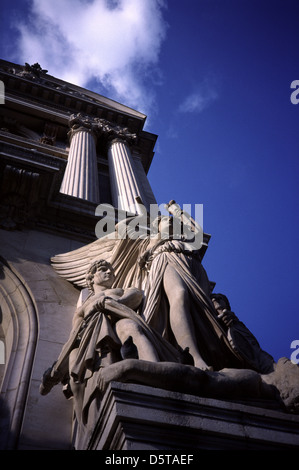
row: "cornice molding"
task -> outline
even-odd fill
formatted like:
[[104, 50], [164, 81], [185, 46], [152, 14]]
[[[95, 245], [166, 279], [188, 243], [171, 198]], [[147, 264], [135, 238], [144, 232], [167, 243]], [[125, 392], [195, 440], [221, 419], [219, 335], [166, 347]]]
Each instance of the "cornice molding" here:
[[[156, 135], [143, 130], [146, 117], [145, 115], [98, 94], [63, 81], [51, 76], [37, 64], [32, 66], [23, 66], [0, 60], [0, 79], [5, 83], [5, 106], [15, 112], [20, 112], [58, 124], [67, 129], [70, 116], [79, 112], [92, 118], [98, 120], [98, 131], [108, 141], [117, 137], [123, 139], [131, 146], [138, 145], [142, 156], [142, 164], [147, 174], [154, 154], [154, 147], [157, 139]], [[135, 134], [139, 137], [137, 144]]]
[[33, 97], [37, 97], [39, 101], [42, 99], [66, 108], [84, 112], [108, 119], [116, 123], [128, 125], [131, 128], [135, 128], [141, 130], [147, 116], [131, 108], [96, 93], [83, 88], [63, 81], [47, 74], [38, 64], [22, 66], [4, 61], [0, 61], [0, 75], [7, 88], [16, 92], [25, 92]]
[[104, 137], [109, 144], [113, 143], [115, 139], [120, 140], [127, 143], [131, 146], [137, 142], [137, 133], [131, 133], [128, 128], [113, 124], [113, 123], [107, 120], [99, 118], [95, 118], [81, 113], [76, 114], [72, 114], [69, 119], [69, 124], [70, 130], [68, 134], [70, 138], [74, 135], [74, 133], [83, 129], [91, 133], [96, 137]]

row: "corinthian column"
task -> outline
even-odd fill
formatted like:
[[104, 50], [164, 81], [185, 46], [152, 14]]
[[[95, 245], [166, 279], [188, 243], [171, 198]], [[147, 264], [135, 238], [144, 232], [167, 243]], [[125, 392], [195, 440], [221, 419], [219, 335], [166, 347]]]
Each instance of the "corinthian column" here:
[[113, 205], [123, 210], [134, 213], [142, 213], [136, 202], [136, 197], [140, 197], [143, 201], [143, 190], [137, 179], [135, 172], [135, 168], [130, 149], [125, 139], [121, 138], [114, 138], [110, 143], [108, 149], [108, 157]]
[[93, 128], [93, 124], [91, 120], [79, 115], [72, 115], [70, 119], [70, 125], [71, 129], [69, 133], [70, 143], [70, 147], [67, 165], [61, 187], [60, 192], [71, 196], [87, 200], [91, 202], [99, 203], [99, 187], [97, 161], [96, 148], [96, 137]]
[[157, 204], [157, 202], [148, 179], [142, 163], [141, 157], [138, 150], [132, 151], [132, 155], [135, 169], [135, 173], [142, 188], [144, 197], [143, 202], [143, 203], [146, 207], [149, 212], [150, 210], [150, 205], [153, 204]]

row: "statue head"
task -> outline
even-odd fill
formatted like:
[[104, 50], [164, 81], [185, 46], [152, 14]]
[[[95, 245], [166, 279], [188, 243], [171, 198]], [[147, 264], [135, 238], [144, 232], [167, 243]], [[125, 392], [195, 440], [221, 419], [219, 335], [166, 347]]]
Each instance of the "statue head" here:
[[95, 276], [97, 273], [101, 273], [101, 277], [96, 281], [108, 287], [111, 287], [115, 279], [114, 270], [111, 264], [107, 261], [103, 259], [99, 259], [92, 262], [89, 268], [86, 273], [86, 277], [85, 277], [87, 286], [93, 293], [94, 289]]
[[181, 237], [181, 223], [174, 224], [174, 216], [169, 216], [161, 215], [152, 220], [151, 226], [153, 229], [155, 237], [166, 239], [173, 239], [171, 238], [180, 239]]

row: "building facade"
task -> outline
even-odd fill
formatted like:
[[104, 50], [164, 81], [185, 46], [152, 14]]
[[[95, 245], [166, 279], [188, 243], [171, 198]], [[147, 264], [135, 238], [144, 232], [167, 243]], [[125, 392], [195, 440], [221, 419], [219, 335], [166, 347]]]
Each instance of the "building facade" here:
[[[98, 240], [98, 221], [109, 231], [109, 216], [113, 216], [112, 230], [125, 213], [128, 217], [144, 215], [156, 201], [147, 177], [154, 153], [157, 136], [144, 130], [146, 116], [119, 103], [51, 76], [37, 64], [22, 66], [0, 60], [0, 83], [5, 97], [0, 96], [0, 428], [0, 449], [35, 450], [69, 450], [73, 449], [144, 450], [255, 450], [296, 449], [299, 444], [298, 424], [299, 368], [283, 357], [276, 363], [264, 352], [246, 327], [234, 316], [235, 335], [220, 322], [224, 312], [229, 313], [227, 304], [215, 306], [212, 300], [213, 284], [206, 276], [201, 264], [210, 236], [204, 233], [202, 245], [191, 253], [189, 245], [181, 238], [164, 237], [151, 249], [142, 244], [153, 240], [139, 238], [140, 253], [127, 237], [114, 252], [110, 245], [111, 237]], [[220, 366], [212, 371], [190, 361], [189, 348], [180, 349], [180, 339], [171, 343], [148, 321], [148, 317], [133, 314], [133, 319], [140, 327], [137, 332], [146, 332], [162, 354], [156, 361], [146, 360], [118, 355], [117, 360], [92, 369], [91, 380], [85, 388], [85, 377], [81, 384], [86, 390], [92, 418], [90, 428], [83, 426], [83, 409], [80, 423], [68, 387], [63, 374], [56, 382], [65, 386], [54, 387], [46, 397], [44, 392], [51, 381], [61, 355], [70, 365], [68, 345], [74, 346], [73, 337], [68, 341], [75, 313], [86, 292], [85, 275], [91, 260], [101, 257], [108, 259], [114, 253], [115, 270], [121, 269], [123, 283], [119, 287], [137, 287], [130, 282], [142, 277], [140, 266], [141, 257], [152, 275], [148, 286], [152, 288], [149, 314], [164, 312], [167, 320], [178, 313], [178, 338], [184, 321], [189, 319], [189, 302], [192, 296], [195, 319], [199, 319], [197, 333], [206, 345], [206, 357], [219, 362]], [[120, 316], [120, 303], [96, 306], [89, 316], [100, 330], [103, 315], [107, 325], [115, 312]], [[170, 272], [168, 297], [163, 305], [157, 301], [167, 292], [161, 258], [174, 267], [184, 281], [173, 288], [174, 278]], [[179, 218], [186, 215], [172, 202], [167, 209]], [[82, 321], [87, 333], [98, 340], [98, 330]], [[75, 340], [81, 342], [84, 332], [76, 330]], [[108, 379], [100, 391], [100, 381], [108, 371]], [[114, 380], [109, 377], [109, 370], [117, 371]], [[197, 278], [191, 271], [197, 265]], [[97, 253], [87, 251], [96, 246]], [[76, 355], [80, 349], [76, 343]]]
[[157, 136], [143, 130], [146, 116], [121, 104], [51, 76], [37, 64], [22, 66], [1, 60], [0, 65], [0, 78], [5, 94], [0, 110], [0, 170], [1, 308], [0, 342], [2, 358], [0, 366], [1, 376], [1, 416], [0, 433], [1, 449], [69, 449], [72, 445], [72, 404], [66, 400], [59, 389], [46, 398], [39, 394], [39, 384], [44, 371], [52, 364], [68, 336], [79, 293], [78, 289], [57, 276], [49, 261], [55, 254], [69, 251], [95, 239], [96, 211], [98, 204], [106, 204], [130, 212], [138, 212], [136, 197], [140, 198], [146, 208], [156, 202], [147, 177], [153, 156]]

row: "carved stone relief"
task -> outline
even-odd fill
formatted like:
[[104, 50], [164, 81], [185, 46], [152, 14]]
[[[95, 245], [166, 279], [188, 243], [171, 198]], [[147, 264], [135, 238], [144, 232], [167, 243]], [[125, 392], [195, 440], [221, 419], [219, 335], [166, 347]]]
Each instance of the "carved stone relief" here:
[[[201, 262], [200, 249], [193, 249], [186, 237], [173, 237], [174, 219], [184, 215], [172, 200], [168, 208], [170, 215], [161, 217], [154, 221], [158, 229], [155, 236], [133, 237], [130, 233], [131, 217], [116, 225], [115, 232], [72, 252], [55, 256], [52, 260], [53, 267], [62, 277], [83, 288], [81, 300], [75, 313], [72, 332], [57, 361], [46, 371], [39, 391], [45, 395], [57, 384], [61, 382], [67, 397], [72, 397], [80, 433], [93, 426], [97, 418], [90, 411], [92, 400], [99, 400], [110, 381], [131, 382], [207, 397], [242, 400], [260, 399], [275, 403], [283, 410], [298, 411], [299, 384], [299, 368], [293, 364], [283, 367], [280, 360], [277, 365], [271, 356], [262, 350], [257, 340], [246, 327], [232, 312], [225, 296], [212, 294], [210, 282]], [[125, 228], [127, 237], [120, 236]], [[285, 372], [287, 378], [284, 382], [281, 378]]]

